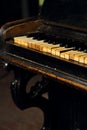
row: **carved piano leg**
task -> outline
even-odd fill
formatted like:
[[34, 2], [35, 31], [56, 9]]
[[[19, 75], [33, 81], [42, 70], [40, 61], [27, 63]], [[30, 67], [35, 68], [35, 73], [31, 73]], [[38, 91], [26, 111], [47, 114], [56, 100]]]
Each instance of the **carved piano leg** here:
[[49, 103], [48, 99], [47, 99], [43, 97], [42, 98], [42, 94], [48, 91], [47, 88], [48, 90], [47, 84], [48, 86], [48, 82], [46, 78], [44, 77], [43, 76], [41, 81], [37, 81], [35, 85], [31, 87], [29, 92], [27, 94], [26, 89], [27, 85], [31, 78], [32, 78], [36, 75], [34, 74], [36, 73], [28, 72], [25, 70], [21, 70], [23, 69], [16, 68], [15, 70], [14, 68], [14, 73], [15, 77], [14, 81], [11, 84], [11, 91], [12, 97], [14, 102], [17, 106], [18, 107], [22, 110], [33, 106], [36, 107], [38, 107], [43, 111], [44, 115], [44, 122], [43, 126], [41, 130], [48, 130], [49, 126], [49, 122], [48, 107]]

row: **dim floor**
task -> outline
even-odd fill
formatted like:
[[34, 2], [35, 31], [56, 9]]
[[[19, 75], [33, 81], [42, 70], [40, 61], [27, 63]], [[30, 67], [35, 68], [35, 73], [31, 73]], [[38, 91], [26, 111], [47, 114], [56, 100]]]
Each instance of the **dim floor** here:
[[40, 130], [41, 126], [42, 128], [43, 120], [43, 112], [38, 108], [34, 107], [23, 110], [21, 110], [18, 108], [16, 106], [13, 101], [11, 97], [10, 89], [10, 85], [14, 78], [13, 79], [14, 75], [13, 77], [13, 72], [11, 72], [7, 74], [6, 75], [6, 71], [4, 71], [4, 70], [0, 68], [0, 130]]

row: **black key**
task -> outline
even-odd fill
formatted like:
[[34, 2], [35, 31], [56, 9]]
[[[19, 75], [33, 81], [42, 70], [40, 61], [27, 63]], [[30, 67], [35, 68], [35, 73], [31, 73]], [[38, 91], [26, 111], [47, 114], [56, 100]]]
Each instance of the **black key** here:
[[85, 46], [83, 42], [78, 41], [68, 40], [66, 45], [64, 46], [67, 47], [71, 47], [75, 50], [82, 51], [85, 49]]
[[79, 41], [75, 42], [75, 45], [74, 45], [76, 49], [76, 50], [81, 51], [83, 51], [85, 48], [85, 46], [83, 42], [80, 42]]
[[63, 46], [65, 47], [67, 44], [67, 39], [65, 38], [60, 38], [59, 37], [58, 42], [60, 45], [60, 47], [64, 47]]
[[26, 36], [29, 37], [35, 37], [36, 36], [38, 32], [33, 32], [31, 33], [30, 33]]
[[55, 36], [47, 36], [46, 40], [44, 40], [50, 44], [51, 43], [56, 44], [57, 41]]
[[33, 37], [33, 39], [42, 40], [43, 40], [45, 36], [44, 33], [40, 32], [37, 31], [37, 32], [30, 33], [26, 36], [29, 37]]

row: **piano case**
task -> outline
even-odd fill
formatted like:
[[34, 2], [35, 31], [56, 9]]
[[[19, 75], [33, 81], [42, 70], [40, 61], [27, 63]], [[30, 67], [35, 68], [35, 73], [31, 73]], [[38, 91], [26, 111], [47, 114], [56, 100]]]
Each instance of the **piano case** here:
[[[35, 32], [40, 32], [48, 36], [48, 39], [51, 39], [56, 36], [61, 41], [65, 44], [66, 43], [71, 44], [71, 42], [77, 46], [85, 46], [85, 54], [87, 50], [87, 1], [85, 0], [45, 0], [43, 5], [41, 8], [41, 12], [35, 17], [9, 22], [3, 25], [0, 30], [0, 59], [4, 64], [8, 68], [14, 71], [14, 75], [15, 79], [11, 86], [11, 91], [13, 99], [15, 103], [19, 108], [24, 109], [32, 105], [34, 106], [37, 101], [37, 106], [44, 110], [46, 119], [44, 121], [45, 126], [41, 129], [52, 130], [56, 129], [60, 130], [86, 130], [87, 126], [86, 118], [87, 112], [85, 111], [87, 107], [86, 105], [87, 79], [87, 64], [82, 63], [73, 60], [69, 60], [56, 56], [50, 54], [45, 52], [41, 52], [31, 48], [24, 47], [14, 44], [13, 38], [19, 36], [32, 34], [30, 33]], [[36, 83], [34, 87], [30, 91], [30, 93], [26, 94], [26, 87], [28, 82], [31, 78], [39, 73], [42, 77], [42, 80]], [[45, 101], [45, 106], [39, 104], [44, 104], [43, 98], [41, 98], [41, 94], [47, 91], [49, 94], [49, 100]], [[48, 115], [49, 110], [51, 115], [52, 113], [51, 119]], [[47, 108], [50, 100], [50, 110]], [[85, 110], [82, 109], [82, 106], [84, 106]], [[52, 120], [49, 126], [50, 119]], [[82, 113], [80, 115], [78, 111]], [[84, 111], [86, 112], [84, 115]], [[78, 108], [81, 107], [81, 109]], [[84, 124], [83, 121], [81, 121], [84, 120]]]
[[[87, 72], [86, 74], [87, 69], [87, 65], [73, 61], [64, 59], [62, 58], [47, 54], [43, 54], [38, 51], [34, 50], [28, 50], [25, 48], [15, 46], [11, 41], [14, 37], [22, 35], [26, 35], [31, 32], [36, 31], [40, 31], [44, 33], [49, 34], [50, 38], [54, 36], [55, 35], [62, 39], [65, 39], [66, 43], [67, 42], [71, 39], [74, 43], [78, 41], [80, 41], [86, 47], [87, 36], [86, 19], [86, 15], [87, 9], [86, 7], [87, 3], [85, 0], [83, 1], [80, 0], [80, 2], [77, 0], [56, 0], [55, 2], [52, 0], [45, 0], [44, 4], [42, 7], [41, 12], [38, 16], [21, 20], [19, 20], [7, 23], [1, 27], [0, 32], [0, 44], [1, 48], [0, 59], [3, 60], [8, 63], [30, 70], [32, 70], [43, 75], [45, 75], [63, 82], [72, 86], [78, 89], [78, 88], [87, 91]], [[80, 43], [78, 42], [78, 46]]]

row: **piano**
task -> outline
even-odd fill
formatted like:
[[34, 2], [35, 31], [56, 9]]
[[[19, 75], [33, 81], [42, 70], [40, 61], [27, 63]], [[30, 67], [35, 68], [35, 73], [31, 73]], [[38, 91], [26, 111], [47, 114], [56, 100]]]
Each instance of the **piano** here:
[[[41, 9], [41, 12], [38, 16], [9, 22], [3, 25], [0, 30], [0, 59], [8, 69], [9, 68], [14, 71], [14, 75], [15, 79], [11, 86], [11, 91], [13, 99], [15, 103], [20, 109], [24, 109], [31, 106], [35, 101], [39, 102], [37, 105], [44, 110], [46, 114], [45, 126], [41, 129], [52, 130], [57, 129], [61, 130], [65, 129], [66, 130], [84, 130], [87, 128], [86, 124], [87, 124], [86, 120], [87, 116], [86, 108], [87, 108], [86, 104], [87, 94], [87, 4], [86, 0], [54, 0], [56, 1], [50, 0], [45, 0], [43, 5]], [[26, 87], [29, 80], [39, 73], [42, 77], [42, 80], [36, 83], [27, 95], [26, 91]], [[46, 102], [47, 106], [45, 110], [44, 109], [44, 103], [40, 106], [40, 102], [45, 102], [41, 96], [43, 92], [49, 92], [49, 98]], [[53, 117], [51, 121], [52, 126], [49, 125], [50, 120], [48, 112], [49, 110]], [[52, 108], [50, 110], [49, 106]], [[53, 120], [55, 117], [55, 121]], [[84, 124], [83, 122], [84, 119]]]

